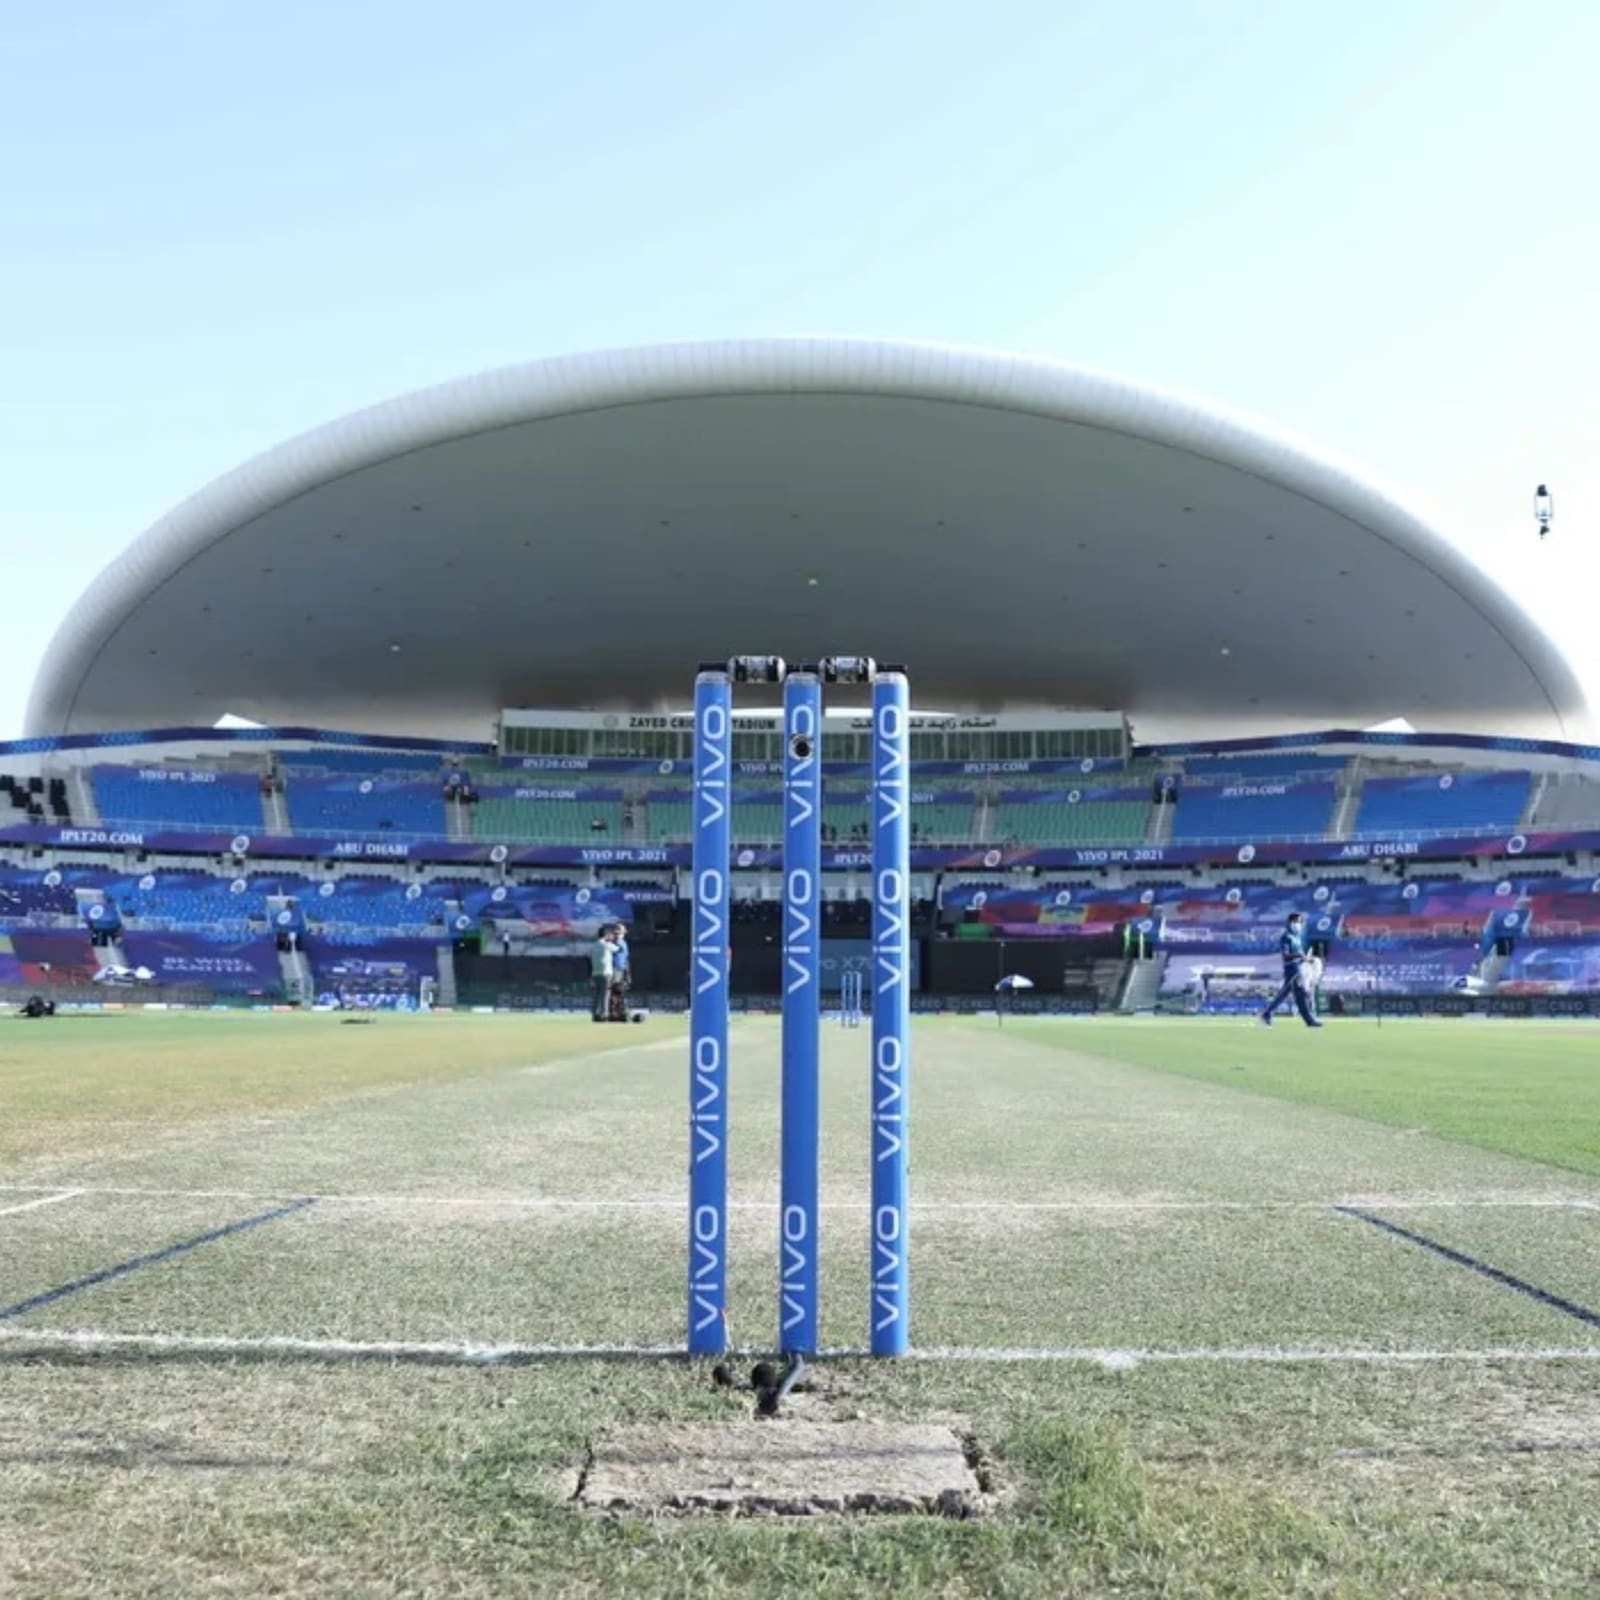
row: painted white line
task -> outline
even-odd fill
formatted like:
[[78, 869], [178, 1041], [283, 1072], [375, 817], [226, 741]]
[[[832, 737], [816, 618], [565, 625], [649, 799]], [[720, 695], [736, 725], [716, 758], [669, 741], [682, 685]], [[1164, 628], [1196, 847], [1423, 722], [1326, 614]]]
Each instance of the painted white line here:
[[85, 1192], [79, 1189], [70, 1189], [65, 1191], [45, 1193], [42, 1197], [21, 1203], [0, 1208], [0, 1217], [13, 1215], [60, 1203], [75, 1198]]
[[[1310, 1200], [1257, 1200], [1132, 1198], [1043, 1201], [913, 1201], [913, 1215], [1036, 1213], [1242, 1212], [1327, 1211], [1343, 1205], [1383, 1210], [1600, 1210], [1600, 1200], [1576, 1196], [1540, 1195], [1429, 1196], [1401, 1195], [1350, 1195]], [[494, 1194], [463, 1195], [313, 1192], [301, 1189], [263, 1190], [169, 1188], [154, 1186], [87, 1185], [70, 1191], [70, 1195], [211, 1200], [267, 1201], [308, 1196], [326, 1205], [595, 1211], [682, 1211], [688, 1202], [679, 1195], [633, 1198]], [[775, 1213], [778, 1200], [730, 1200], [729, 1209], [736, 1212]], [[58, 1194], [60, 1185], [0, 1183], [0, 1193]], [[867, 1201], [823, 1201], [822, 1211], [864, 1213], [871, 1209]]]
[[1146, 1364], [1308, 1364], [1415, 1365], [1460, 1363], [1600, 1361], [1599, 1345], [1583, 1347], [1492, 1347], [1477, 1349], [1387, 1349], [1376, 1347], [1248, 1347], [1142, 1348], [1065, 1347], [1061, 1348], [931, 1347], [909, 1351], [908, 1359], [933, 1362], [1008, 1363], [1092, 1363], [1118, 1371]]
[[279, 1336], [245, 1337], [115, 1333], [101, 1330], [33, 1329], [0, 1325], [0, 1347], [9, 1344], [29, 1353], [93, 1353], [164, 1354], [230, 1357], [298, 1357], [332, 1361], [366, 1360], [473, 1365], [509, 1364], [545, 1360], [665, 1360], [683, 1355], [682, 1346], [630, 1344], [576, 1344], [500, 1343], [485, 1341], [397, 1341]]
[[[676, 1345], [369, 1340], [283, 1336], [244, 1337], [117, 1333], [101, 1330], [32, 1329], [0, 1326], [0, 1343], [29, 1354], [111, 1354], [315, 1359], [334, 1362], [364, 1360], [476, 1366], [529, 1364], [566, 1360], [681, 1360], [683, 1349]], [[1580, 1362], [1600, 1362], [1599, 1345], [1576, 1347], [1505, 1346], [1470, 1349], [1386, 1349], [1374, 1347], [1285, 1347], [1263, 1346], [1171, 1348], [1113, 1347], [929, 1347], [913, 1350], [901, 1360], [934, 1364], [1078, 1364], [1127, 1371], [1146, 1364], [1296, 1364], [1417, 1365]], [[818, 1359], [868, 1359], [868, 1352], [857, 1347], [820, 1351]], [[730, 1357], [741, 1358], [769, 1353], [753, 1347], [729, 1351]]]
[[[1479, 1209], [1600, 1209], [1600, 1201], [1580, 1197], [1536, 1196], [1435, 1197], [1394, 1195], [1368, 1196], [1324, 1200], [1112, 1199], [1044, 1201], [951, 1201], [913, 1202], [912, 1209], [938, 1213], [1033, 1212], [1242, 1212], [1327, 1211], [1344, 1205], [1386, 1210]], [[867, 1205], [851, 1203], [851, 1209], [867, 1210]]]

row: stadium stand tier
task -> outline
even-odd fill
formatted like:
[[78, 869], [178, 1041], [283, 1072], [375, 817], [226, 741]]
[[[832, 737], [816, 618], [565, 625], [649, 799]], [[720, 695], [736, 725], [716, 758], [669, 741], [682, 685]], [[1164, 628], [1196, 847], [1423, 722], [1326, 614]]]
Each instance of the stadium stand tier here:
[[585, 841], [595, 834], [622, 839], [627, 825], [623, 791], [616, 787], [527, 784], [518, 786], [480, 785], [472, 810], [472, 833], [475, 838], [494, 841], [568, 842]]
[[123, 767], [99, 764], [91, 770], [90, 779], [97, 809], [105, 823], [156, 823], [205, 830], [223, 829], [255, 833], [264, 826], [260, 775], [178, 766]]
[[1513, 829], [1518, 825], [1529, 798], [1530, 778], [1527, 772], [1502, 771], [1498, 772], [1447, 772], [1436, 775], [1407, 777], [1368, 777], [1364, 784], [1354, 832], [1363, 836], [1394, 836], [1431, 831], [1469, 831], [1475, 829]]
[[[1410, 750], [1211, 752], [1183, 749], [1133, 760], [943, 762], [911, 776], [913, 844], [952, 847], [914, 862], [923, 973], [967, 996], [990, 992], [999, 970], [1042, 974], [1045, 985], [1099, 996], [1158, 993], [1184, 1006], [1232, 994], [1241, 1006], [1276, 985], [1278, 936], [1291, 909], [1305, 912], [1329, 996], [1600, 996], [1600, 861], [1600, 758], [1564, 758], [1464, 749], [1458, 762], [1429, 745]], [[602, 921], [631, 927], [642, 974], [676, 994], [686, 973], [685, 851], [634, 853], [611, 846], [684, 846], [692, 835], [691, 783], [682, 759], [619, 758], [586, 771], [464, 754], [333, 748], [210, 748], [193, 738], [172, 754], [97, 750], [86, 765], [0, 775], [0, 926], [0, 987], [86, 984], [111, 962], [130, 962], [187, 1003], [305, 993], [404, 992], [462, 962], [500, 999], [513, 973], [542, 971], [540, 992], [583, 981], [584, 948]], [[856, 848], [869, 843], [873, 808], [862, 762], [824, 771], [824, 842], [850, 852], [823, 884], [822, 935], [841, 949], [871, 938]], [[760, 994], [782, 944], [776, 857], [740, 857], [734, 877], [735, 987]], [[772, 763], [754, 757], [736, 764], [732, 838], [738, 848], [776, 846], [783, 834], [782, 782]], [[521, 856], [475, 845], [555, 846]]]
[[1180, 790], [1173, 827], [1174, 842], [1220, 839], [1323, 838], [1330, 827], [1337, 791], [1334, 783], [1288, 779], [1255, 779], [1237, 783], [1207, 784], [1187, 780]]
[[1007, 788], [999, 793], [995, 834], [1000, 839], [1043, 845], [1066, 844], [1131, 843], [1145, 838], [1150, 809], [1149, 787], [1099, 785], [1063, 788]]
[[447, 822], [442, 783], [387, 776], [327, 776], [288, 768], [285, 772], [285, 794], [291, 825], [296, 832], [362, 834], [392, 832], [436, 837], [447, 833]]

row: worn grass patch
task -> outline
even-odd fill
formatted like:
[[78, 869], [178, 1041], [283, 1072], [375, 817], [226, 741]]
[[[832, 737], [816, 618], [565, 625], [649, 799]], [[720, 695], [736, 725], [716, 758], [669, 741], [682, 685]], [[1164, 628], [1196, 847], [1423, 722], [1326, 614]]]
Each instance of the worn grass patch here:
[[571, 1471], [598, 1430], [635, 1423], [744, 1422], [744, 1399], [711, 1390], [703, 1372], [680, 1365], [578, 1366], [493, 1372], [288, 1368], [271, 1365], [240, 1368], [9, 1368], [0, 1423], [0, 1564], [8, 1597], [237, 1594], [558, 1595], [586, 1593], [768, 1595], [789, 1587], [826, 1594], [1001, 1595], [1338, 1595], [1587, 1593], [1600, 1534], [1600, 1472], [1580, 1447], [1520, 1448], [1494, 1431], [1497, 1417], [1555, 1414], [1587, 1393], [1587, 1376], [1559, 1369], [1427, 1373], [1219, 1371], [1198, 1374], [850, 1367], [825, 1374], [843, 1407], [886, 1419], [936, 1416], [963, 1405], [992, 1448], [1008, 1507], [990, 1520], [826, 1519], [801, 1527], [723, 1520], [598, 1519], [573, 1508]]

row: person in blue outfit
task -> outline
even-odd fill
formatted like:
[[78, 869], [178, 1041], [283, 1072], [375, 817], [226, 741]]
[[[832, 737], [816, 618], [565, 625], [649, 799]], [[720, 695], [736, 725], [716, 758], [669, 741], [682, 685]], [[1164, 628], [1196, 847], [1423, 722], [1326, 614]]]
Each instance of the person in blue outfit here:
[[1311, 992], [1305, 968], [1307, 959], [1303, 934], [1304, 922], [1302, 913], [1294, 912], [1288, 918], [1278, 944], [1283, 965], [1283, 982], [1279, 991], [1261, 1014], [1263, 1025], [1271, 1025], [1276, 1009], [1291, 997], [1304, 1023], [1313, 1028], [1324, 1026], [1314, 1015], [1311, 1002]]

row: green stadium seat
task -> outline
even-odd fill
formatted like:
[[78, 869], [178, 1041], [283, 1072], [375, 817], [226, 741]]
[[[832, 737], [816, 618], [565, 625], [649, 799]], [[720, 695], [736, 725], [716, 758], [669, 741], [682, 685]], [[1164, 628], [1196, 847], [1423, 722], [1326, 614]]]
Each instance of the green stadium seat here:
[[1077, 804], [1049, 803], [1030, 805], [1003, 805], [999, 808], [996, 833], [999, 839], [1016, 839], [1032, 844], [1137, 843], [1145, 838], [1150, 808], [1146, 801], [1095, 802], [1087, 799]]
[[[591, 841], [597, 834], [614, 841], [622, 839], [624, 831], [624, 808], [619, 802], [552, 801], [485, 798], [473, 807], [473, 836], [479, 840], [551, 843]], [[602, 831], [592, 827], [597, 820], [606, 824]]]

